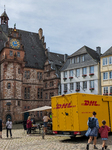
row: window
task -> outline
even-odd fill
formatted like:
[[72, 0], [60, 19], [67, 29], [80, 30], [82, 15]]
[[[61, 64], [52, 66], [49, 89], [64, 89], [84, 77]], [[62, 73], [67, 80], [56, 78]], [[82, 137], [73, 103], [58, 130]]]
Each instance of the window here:
[[30, 71], [25, 71], [24, 73], [24, 77], [27, 79], [30, 79]]
[[38, 88], [38, 98], [40, 98], [40, 88]]
[[65, 71], [64, 74], [64, 78], [67, 78], [67, 71]]
[[91, 66], [90, 69], [90, 74], [93, 73], [94, 73], [94, 66]]
[[43, 89], [41, 89], [40, 97], [42, 100], [43, 96]]
[[64, 84], [64, 91], [67, 91], [67, 84]]
[[30, 87], [25, 87], [24, 90], [24, 98], [26, 99], [30, 99]]
[[76, 69], [76, 77], [79, 77], [80, 75], [80, 69]]
[[54, 97], [54, 93], [52, 93], [54, 92], [50, 93], [49, 97], [50, 99], [53, 95]]
[[87, 81], [83, 81], [83, 89], [87, 89]]
[[76, 82], [76, 89], [79, 90], [80, 90], [80, 82]]
[[7, 89], [10, 89], [11, 87], [11, 83], [7, 83]]
[[108, 94], [108, 87], [103, 87], [103, 92], [104, 94]]
[[108, 72], [104, 72], [103, 75], [103, 80], [109, 79], [108, 78]]
[[39, 88], [38, 89], [37, 95], [38, 99], [42, 99], [43, 97], [43, 89]]
[[76, 62], [79, 63], [79, 57], [80, 56], [76, 57]]
[[10, 56], [13, 56], [13, 51], [10, 51]]
[[112, 64], [112, 56], [110, 57], [109, 58], [109, 64]]
[[83, 70], [82, 74], [85, 75], [87, 74], [87, 68], [83, 68]]
[[81, 62], [84, 62], [85, 58], [83, 54], [81, 57]]
[[70, 70], [69, 72], [69, 76], [72, 77], [73, 77], [73, 70]]
[[37, 79], [40, 79], [38, 80], [42, 79], [42, 72], [37, 72]]
[[74, 64], [74, 58], [71, 58], [71, 64]]
[[20, 52], [17, 52], [17, 57], [20, 57]]
[[39, 118], [39, 110], [37, 113], [37, 117]]
[[18, 101], [18, 106], [20, 106], [20, 101]]
[[110, 72], [109, 73], [109, 78], [112, 79], [112, 71]]
[[21, 72], [20, 68], [18, 68], [18, 74], [22, 73]]
[[70, 83], [70, 90], [74, 90], [74, 84], [72, 83]]
[[45, 88], [47, 88], [47, 83], [45, 83]]
[[110, 88], [110, 93], [112, 93], [112, 85]]
[[46, 92], [45, 97], [45, 99], [48, 99], [48, 94]]
[[94, 80], [91, 80], [90, 83], [90, 88], [94, 88]]
[[50, 83], [50, 87], [54, 86], [54, 82], [52, 80]]
[[106, 65], [107, 65], [107, 57], [105, 58], [103, 58], [103, 66]]

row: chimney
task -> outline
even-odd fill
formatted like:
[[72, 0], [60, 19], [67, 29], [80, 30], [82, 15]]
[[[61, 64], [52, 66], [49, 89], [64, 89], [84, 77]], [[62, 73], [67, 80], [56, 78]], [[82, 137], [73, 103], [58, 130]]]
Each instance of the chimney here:
[[64, 62], [65, 62], [68, 56], [67, 54], [64, 54]]
[[38, 31], [39, 35], [39, 39], [42, 39], [43, 35], [43, 31], [41, 27]]
[[99, 47], [96, 47], [96, 51], [99, 55], [100, 57], [101, 53], [101, 47], [97, 46]]

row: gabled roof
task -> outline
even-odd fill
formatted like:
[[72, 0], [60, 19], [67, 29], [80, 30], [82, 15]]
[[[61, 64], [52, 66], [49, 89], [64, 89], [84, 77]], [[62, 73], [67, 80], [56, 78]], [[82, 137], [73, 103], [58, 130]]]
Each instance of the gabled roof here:
[[81, 55], [87, 53], [94, 59], [98, 61], [100, 60], [100, 57], [98, 53], [94, 50], [86, 46], [84, 46], [78, 50], [68, 57], [71, 58], [72, 57]]
[[101, 55], [101, 57], [108, 56], [108, 55], [112, 55], [112, 45], [105, 53]]

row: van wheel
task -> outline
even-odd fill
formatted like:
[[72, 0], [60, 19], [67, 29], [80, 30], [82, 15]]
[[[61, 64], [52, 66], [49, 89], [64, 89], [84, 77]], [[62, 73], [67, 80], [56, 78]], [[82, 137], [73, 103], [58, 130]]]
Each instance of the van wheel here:
[[74, 140], [76, 136], [75, 134], [74, 136], [70, 136], [71, 140]]

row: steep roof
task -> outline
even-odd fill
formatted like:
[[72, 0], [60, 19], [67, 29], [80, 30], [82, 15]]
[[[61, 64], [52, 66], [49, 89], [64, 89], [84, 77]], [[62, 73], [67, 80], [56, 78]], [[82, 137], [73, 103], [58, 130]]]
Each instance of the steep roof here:
[[7, 36], [3, 31], [0, 25], [0, 51], [3, 49], [4, 45], [5, 42], [8, 41], [8, 37]]
[[100, 60], [100, 57], [98, 53], [94, 50], [86, 46], [84, 46], [78, 50], [71, 55], [70, 54], [69, 58], [72, 57], [80, 55], [87, 53], [94, 59], [98, 61]]
[[5, 10], [0, 17], [7, 17], [9, 19], [8, 15], [7, 14]]
[[[45, 49], [44, 49], [42, 41], [39, 38], [39, 37], [38, 33], [35, 33], [21, 30], [17, 29], [17, 30], [19, 33], [20, 36], [21, 34], [22, 43], [24, 47], [25, 53], [25, 60], [26, 62], [25, 67], [28, 67], [40, 69], [44, 69], [44, 64], [46, 60]], [[0, 51], [3, 49], [4, 45], [5, 42], [8, 41], [8, 35], [12, 30], [12, 28], [8, 28], [8, 33], [3, 32], [3, 27], [6, 27], [4, 26], [1, 27], [0, 25]]]
[[56, 53], [50, 52], [48, 52], [48, 60], [54, 62], [55, 65], [63, 66], [62, 65], [64, 62], [64, 55]]
[[108, 56], [108, 55], [112, 55], [112, 45], [105, 53], [101, 55], [101, 57]]

